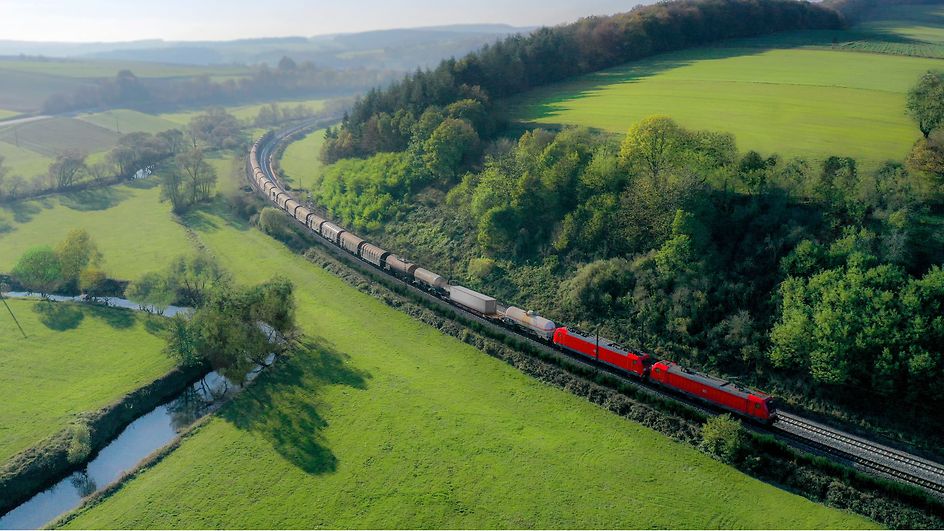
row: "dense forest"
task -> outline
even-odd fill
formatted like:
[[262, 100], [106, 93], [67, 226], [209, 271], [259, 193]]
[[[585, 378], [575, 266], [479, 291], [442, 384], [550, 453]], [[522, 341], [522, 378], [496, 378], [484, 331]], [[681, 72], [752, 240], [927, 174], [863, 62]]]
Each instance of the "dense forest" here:
[[667, 116], [653, 116], [638, 123], [622, 138], [584, 129], [530, 130], [513, 139], [497, 117], [497, 99], [561, 78], [655, 53], [724, 38], [790, 29], [836, 27], [844, 20], [837, 12], [811, 3], [707, 0], [662, 3], [611, 17], [598, 17], [509, 39], [457, 61], [447, 61], [434, 71], [419, 72], [385, 90], [373, 91], [359, 102], [339, 127], [328, 132], [321, 156], [328, 165], [313, 190], [313, 200], [347, 225], [457, 281], [564, 322], [592, 330], [636, 348], [757, 385], [791, 401], [826, 411], [839, 402], [848, 411], [864, 404], [889, 404], [887, 414], [901, 417], [901, 403], [931, 432], [941, 426], [944, 397], [937, 384], [944, 375], [944, 246], [944, 129], [944, 82], [934, 73], [918, 81], [909, 98], [909, 112], [923, 135], [908, 158], [864, 173], [855, 159], [834, 156], [818, 161], [739, 151], [732, 134], [686, 130]]

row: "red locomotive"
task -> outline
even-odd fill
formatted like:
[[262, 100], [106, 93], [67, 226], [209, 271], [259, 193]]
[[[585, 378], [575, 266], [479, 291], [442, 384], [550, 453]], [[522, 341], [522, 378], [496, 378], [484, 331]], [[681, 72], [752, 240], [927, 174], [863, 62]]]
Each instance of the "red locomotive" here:
[[644, 378], [646, 375], [647, 363], [650, 358], [648, 354], [640, 354], [627, 350], [604, 338], [587, 336], [561, 326], [554, 332], [553, 343], [567, 350], [598, 360], [607, 364], [624, 370], [636, 376]]
[[775, 418], [772, 398], [765, 394], [739, 387], [733, 383], [689, 370], [671, 361], [665, 360], [653, 363], [649, 355], [644, 353], [636, 353], [623, 348], [606, 339], [577, 332], [565, 327], [555, 329], [552, 343], [566, 350], [594, 359], [623, 370], [632, 375], [678, 391], [748, 417], [769, 422]]
[[652, 365], [649, 374], [650, 380], [663, 386], [678, 390], [686, 394], [714, 404], [742, 415], [765, 421], [772, 421], [775, 415], [771, 397], [762, 393], [742, 388], [732, 383], [686, 369], [671, 361], [663, 360]]

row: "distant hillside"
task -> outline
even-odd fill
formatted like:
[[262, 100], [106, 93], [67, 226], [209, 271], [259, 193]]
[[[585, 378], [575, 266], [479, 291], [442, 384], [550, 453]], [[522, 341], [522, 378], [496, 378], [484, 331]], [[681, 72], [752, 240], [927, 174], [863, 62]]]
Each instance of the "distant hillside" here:
[[308, 37], [292, 37], [236, 40], [230, 41], [200, 41], [182, 42], [155, 40], [109, 43], [54, 43], [11, 41], [0, 41], [0, 55], [28, 55], [168, 63], [197, 65], [277, 63], [286, 54], [298, 62], [310, 61], [321, 66], [337, 68], [380, 68], [405, 71], [434, 65], [444, 58], [463, 55], [486, 44], [515, 33], [525, 33], [534, 29], [492, 24], [460, 25], [386, 30]]

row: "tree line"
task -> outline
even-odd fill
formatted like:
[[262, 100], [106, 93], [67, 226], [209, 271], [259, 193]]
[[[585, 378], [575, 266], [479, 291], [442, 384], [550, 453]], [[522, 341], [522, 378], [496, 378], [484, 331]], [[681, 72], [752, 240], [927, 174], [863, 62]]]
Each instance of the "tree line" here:
[[[430, 107], [445, 107], [461, 100], [474, 100], [489, 108], [494, 101], [569, 77], [599, 70], [659, 53], [701, 45], [719, 40], [801, 29], [833, 29], [841, 26], [841, 18], [836, 11], [816, 4], [786, 0], [682, 0], [637, 7], [630, 12], [609, 16], [584, 18], [572, 24], [540, 29], [527, 36], [512, 36], [459, 59], [448, 59], [432, 70], [418, 71], [384, 89], [373, 89], [355, 104], [337, 132], [329, 136], [322, 153], [327, 164], [342, 158], [367, 156], [382, 151], [395, 151], [409, 140], [409, 128], [403, 125], [404, 121], [414, 121]], [[489, 112], [484, 120], [475, 124], [478, 136], [488, 137], [496, 125]]]
[[44, 102], [43, 112], [53, 114], [76, 110], [99, 108], [153, 108], [157, 106], [179, 106], [235, 104], [240, 102], [328, 94], [356, 92], [391, 81], [401, 74], [390, 71], [359, 69], [338, 70], [318, 67], [310, 62], [299, 64], [285, 56], [275, 68], [264, 64], [252, 68], [249, 74], [243, 77], [213, 80], [208, 74], [179, 80], [139, 78], [130, 70], [120, 70], [114, 78], [102, 79], [68, 93], [55, 93]]

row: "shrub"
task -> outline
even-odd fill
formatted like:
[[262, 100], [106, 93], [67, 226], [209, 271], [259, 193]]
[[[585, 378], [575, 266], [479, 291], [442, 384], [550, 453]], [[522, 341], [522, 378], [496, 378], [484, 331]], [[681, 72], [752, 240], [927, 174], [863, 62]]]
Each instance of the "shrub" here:
[[489, 276], [493, 271], [495, 267], [495, 263], [494, 259], [484, 257], [480, 258], [475, 258], [470, 261], [468, 267], [468, 273], [471, 278], [481, 280]]
[[715, 417], [709, 418], [702, 427], [702, 440], [701, 445], [702, 449], [726, 462], [734, 462], [737, 458], [745, 444], [745, 439], [741, 422], [729, 414], [724, 414]]
[[88, 425], [83, 422], [72, 426], [72, 437], [67, 452], [67, 459], [70, 464], [81, 464], [91, 454], [91, 433]]

